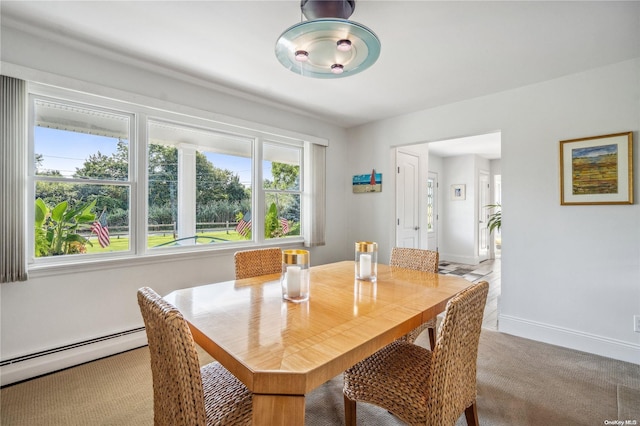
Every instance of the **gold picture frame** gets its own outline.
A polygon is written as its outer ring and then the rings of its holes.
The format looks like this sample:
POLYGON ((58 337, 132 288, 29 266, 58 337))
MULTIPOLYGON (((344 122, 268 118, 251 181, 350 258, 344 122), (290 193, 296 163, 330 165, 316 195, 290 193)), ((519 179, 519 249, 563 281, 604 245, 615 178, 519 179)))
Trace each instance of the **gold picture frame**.
POLYGON ((561 205, 633 204, 633 139, 632 132, 620 133, 576 139, 560 141, 560 183, 561 205))

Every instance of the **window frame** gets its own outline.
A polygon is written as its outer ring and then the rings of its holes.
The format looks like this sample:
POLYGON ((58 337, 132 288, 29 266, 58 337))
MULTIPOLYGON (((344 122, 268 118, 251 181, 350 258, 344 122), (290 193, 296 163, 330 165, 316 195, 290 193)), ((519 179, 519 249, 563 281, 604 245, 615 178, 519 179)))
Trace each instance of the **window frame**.
POLYGON ((49 94, 28 90, 28 139, 29 143, 28 152, 28 173, 27 210, 28 265, 30 269, 33 265, 64 264, 74 263, 79 260, 83 261, 93 261, 107 257, 115 257, 130 256, 135 253, 135 239, 132 235, 128 250, 108 253, 35 257, 35 232, 34 227, 36 186, 38 182, 44 182, 86 185, 104 185, 123 186, 129 188, 129 227, 133 228, 133 218, 136 214, 138 206, 134 201, 138 185, 136 174, 137 155, 135 135, 136 123, 135 113, 119 108, 114 105, 97 105, 87 100, 78 100, 71 97, 53 96, 49 94), (40 175, 36 175, 35 156, 35 105, 37 100, 42 100, 52 103, 58 103, 75 107, 127 117, 129 121, 128 125, 129 139, 127 180, 123 181, 103 179, 82 179, 70 177, 60 177, 40 175))
MULTIPOLYGON (((27 205, 25 211, 27 215, 28 261, 28 272, 64 273, 70 269, 105 269, 105 264, 120 261, 128 263, 163 261, 167 256, 176 257, 210 256, 212 252, 231 253, 239 249, 260 246, 299 246, 305 242, 304 223, 309 217, 309 201, 311 197, 304 179, 308 166, 310 144, 326 145, 326 140, 260 125, 236 124, 232 118, 225 122, 212 118, 210 113, 199 110, 183 111, 190 109, 176 104, 169 105, 174 111, 115 99, 38 83, 28 82, 28 148, 27 205), (147 139, 148 125, 151 120, 183 124, 252 139, 252 211, 256 217, 265 217, 265 191, 263 187, 262 164, 262 148, 264 143, 293 146, 300 149, 300 196, 306 200, 306 207, 301 206, 300 223, 302 233, 298 236, 264 239, 264 220, 257 222, 251 240, 225 243, 220 245, 202 245, 171 248, 167 250, 155 251, 147 247, 148 221, 148 178, 147 139), (129 250, 109 253, 35 257, 34 216, 35 184, 37 180, 34 160, 34 99, 44 99, 54 102, 75 104, 83 108, 92 108, 130 116, 129 161, 129 172, 128 181, 99 181, 99 183, 126 185, 130 188, 130 240, 129 250)), ((67 178, 57 178, 66 183, 76 183, 77 179, 67 178)))
MULTIPOLYGON (((300 229, 300 233, 299 238, 304 238, 303 232, 305 219, 303 198, 305 193, 305 176, 306 172, 305 157, 305 144, 302 143, 298 144, 278 142, 268 138, 261 141, 261 148, 264 148, 264 145, 281 146, 296 148, 298 152, 299 170, 298 178, 299 178, 298 189, 287 189, 281 190, 273 188, 264 188, 264 176, 261 169, 259 182, 261 195, 261 204, 259 204, 262 208, 261 217, 266 217, 266 200, 267 194, 287 194, 298 195, 300 198, 300 213, 299 217, 300 229)), ((268 239, 264 237, 264 220, 262 223, 263 228, 259 235, 262 239, 263 243, 283 240, 279 238, 270 238, 268 239)), ((296 236, 282 237, 290 240, 296 238, 296 236)), ((264 156, 261 155, 261 162, 264 162, 264 156)))

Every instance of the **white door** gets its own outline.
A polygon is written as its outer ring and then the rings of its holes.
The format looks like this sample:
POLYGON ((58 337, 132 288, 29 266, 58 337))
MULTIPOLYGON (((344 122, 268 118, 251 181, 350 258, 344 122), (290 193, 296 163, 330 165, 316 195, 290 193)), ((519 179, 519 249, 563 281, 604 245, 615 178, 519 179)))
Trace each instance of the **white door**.
POLYGON ((399 151, 397 151, 396 164, 397 175, 396 178, 396 208, 397 212, 396 219, 396 246, 400 247, 415 248, 420 248, 420 236, 419 227, 420 223, 419 208, 419 158, 415 155, 399 151))
POLYGON ((489 174, 485 171, 480 171, 478 180, 479 184, 478 191, 478 248, 479 262, 489 258, 490 240, 487 225, 489 217, 490 211, 486 206, 490 204, 490 195, 489 174))
POLYGON ((426 204, 427 212, 426 224, 427 228, 427 249, 431 250, 438 251, 438 202, 437 204, 438 196, 438 174, 433 172, 428 172, 427 189, 427 200, 426 204))

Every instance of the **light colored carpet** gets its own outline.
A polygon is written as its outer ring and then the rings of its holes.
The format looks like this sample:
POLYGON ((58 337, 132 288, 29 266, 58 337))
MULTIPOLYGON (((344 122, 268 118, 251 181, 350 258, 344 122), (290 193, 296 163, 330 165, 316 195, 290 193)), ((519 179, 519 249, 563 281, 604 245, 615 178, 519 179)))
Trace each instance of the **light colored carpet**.
MULTIPOLYGON (((603 425, 606 420, 634 420, 640 426, 640 416, 636 411, 618 412, 618 400, 625 401, 634 409, 640 390, 640 365, 632 364, 523 339, 489 330, 483 328, 478 363, 478 409, 481 426, 544 425, 603 425), (630 418, 620 419, 621 414, 630 418)), ((152 385, 148 351, 145 347, 29 381, 6 387, 0 391, 0 424, 22 426, 55 425, 153 425, 152 385)), ((342 379, 341 374, 307 395, 306 424, 312 426, 343 425, 342 379)), ((358 422, 359 426, 376 425, 393 426, 403 424, 384 410, 365 404, 358 404, 358 422)), ((424 332, 418 339, 419 344, 429 345, 424 332)), ((456 424, 460 426, 466 425, 464 415, 456 424)), ((202 352, 202 362, 208 362, 210 357, 202 352)))
POLYGON ((629 420, 629 424, 633 424, 633 420, 637 420, 636 424, 640 424, 640 388, 632 388, 622 385, 618 385, 617 390, 618 412, 617 418, 621 420, 629 420))

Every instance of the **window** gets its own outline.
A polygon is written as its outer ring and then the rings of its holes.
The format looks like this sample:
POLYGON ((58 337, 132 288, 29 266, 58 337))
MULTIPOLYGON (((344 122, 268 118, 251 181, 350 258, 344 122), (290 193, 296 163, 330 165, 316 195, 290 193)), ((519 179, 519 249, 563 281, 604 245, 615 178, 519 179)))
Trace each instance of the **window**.
POLYGON ((37 97, 32 98, 34 184, 35 190, 34 257, 43 257, 82 254, 94 254, 117 251, 130 251, 129 238, 132 184, 130 168, 130 150, 129 143, 133 117, 127 113, 37 97))
POLYGON ((434 232, 434 203, 435 205, 434 196, 434 192, 435 180, 432 178, 428 178, 427 183, 427 232, 434 232))
POLYGON ((300 235, 301 199, 301 167, 302 149, 297 147, 278 145, 274 143, 265 143, 263 150, 263 188, 265 192, 265 238, 269 239, 290 236, 300 235))
POLYGON ((295 138, 191 116, 56 90, 51 94, 35 84, 30 97, 30 155, 33 166, 30 180, 33 190, 31 217, 31 263, 56 263, 109 256, 132 256, 192 249, 204 250, 243 245, 258 245, 278 239, 299 243, 313 233, 314 241, 304 243, 311 245, 324 244, 324 211, 316 222, 316 208, 324 209, 324 189, 324 156, 324 147, 295 138), (306 232, 302 223, 318 222, 306 232), (314 179, 318 196, 310 197, 314 179), (311 184, 305 188, 305 176, 311 184), (306 172, 305 162, 311 164, 306 172))

